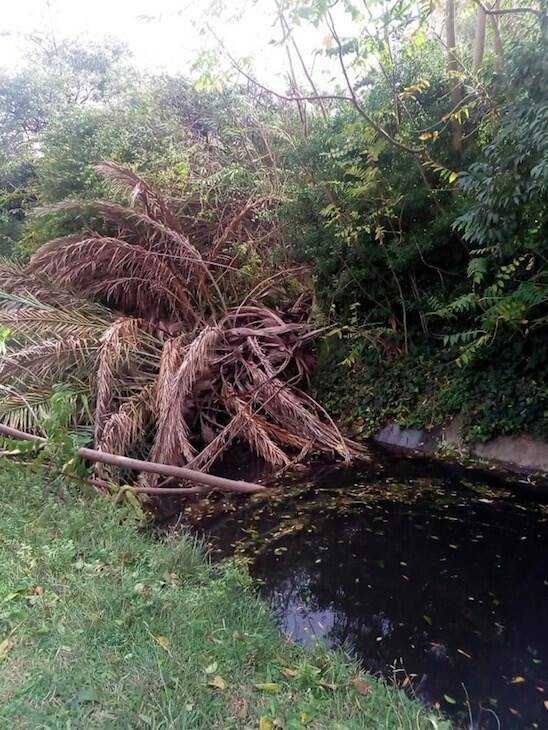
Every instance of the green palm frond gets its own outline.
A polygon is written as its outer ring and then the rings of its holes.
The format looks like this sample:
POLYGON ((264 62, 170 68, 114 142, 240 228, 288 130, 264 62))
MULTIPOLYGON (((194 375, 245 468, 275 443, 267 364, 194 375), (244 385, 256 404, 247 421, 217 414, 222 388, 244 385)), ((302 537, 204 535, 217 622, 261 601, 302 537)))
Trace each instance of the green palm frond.
POLYGON ((67 309, 63 308, 56 308, 46 303, 41 303, 30 295, 23 297, 0 291, 0 324, 6 327, 11 331, 9 341, 21 346, 28 344, 38 344, 45 339, 54 339, 65 340, 69 338, 84 339, 98 338, 108 327, 112 319, 112 313, 103 308, 93 307, 67 309))
POLYGON ((0 383, 12 385, 45 384, 53 384, 57 382, 81 380, 89 380, 91 374, 96 373, 96 366, 99 349, 99 343, 97 339, 79 339, 71 337, 64 340, 54 339, 49 339, 13 352, 9 352, 0 358, 0 383))
MULTIPOLYGON (((54 391, 53 387, 40 387, 35 389, 27 390, 23 393, 4 386, 0 386, 0 421, 6 425, 20 430, 32 433, 39 429, 49 414, 51 401, 54 391)), ((84 387, 72 388, 75 396, 74 401, 73 423, 75 426, 90 421, 92 417, 92 410, 90 406, 90 391, 84 387)))

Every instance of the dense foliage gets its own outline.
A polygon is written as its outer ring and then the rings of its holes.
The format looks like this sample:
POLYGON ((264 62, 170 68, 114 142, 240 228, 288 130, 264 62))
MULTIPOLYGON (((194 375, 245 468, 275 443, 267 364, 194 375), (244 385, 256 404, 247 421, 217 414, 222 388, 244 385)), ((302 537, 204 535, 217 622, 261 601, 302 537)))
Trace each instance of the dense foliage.
MULTIPOLYGON (((548 310, 547 238, 548 172, 548 116, 546 15, 543 3, 525 2, 516 13, 509 3, 447 2, 446 6, 399 1, 388 11, 376 0, 359 8, 350 2, 334 4, 352 20, 344 37, 337 29, 333 7, 320 0, 277 3, 291 67, 289 90, 281 99, 247 75, 220 89, 210 70, 196 87, 181 78, 138 76, 118 46, 86 47, 67 42, 58 49, 42 48, 41 72, 0 76, 0 251, 24 264, 44 242, 81 228, 102 236, 110 227, 89 205, 34 216, 34 209, 62 201, 103 199, 107 192, 94 164, 108 158, 143 175, 185 210, 184 231, 206 247, 228 227, 239 296, 266 277, 291 269, 282 293, 277 284, 263 292, 267 305, 280 297, 295 300, 313 284, 315 320, 326 327, 315 384, 321 399, 364 435, 388 419, 428 427, 463 412, 467 437, 486 439, 498 433, 529 431, 545 437, 548 411, 546 333, 548 310), (292 33, 306 23, 327 27, 328 40, 317 54, 343 71, 333 88, 318 90, 292 33), (299 80, 295 65, 305 71, 299 80)), ((4 393, 0 403, 3 414, 13 407, 13 394, 4 393)), ((9 323, 1 338, 10 345, 9 323)))

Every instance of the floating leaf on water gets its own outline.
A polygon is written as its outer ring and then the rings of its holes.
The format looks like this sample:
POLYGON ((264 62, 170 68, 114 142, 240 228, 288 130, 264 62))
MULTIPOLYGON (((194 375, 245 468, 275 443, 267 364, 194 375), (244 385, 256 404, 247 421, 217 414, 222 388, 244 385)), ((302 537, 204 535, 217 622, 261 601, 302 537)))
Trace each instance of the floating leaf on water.
POLYGON ((432 625, 432 621, 431 617, 427 615, 423 615, 423 619, 431 626, 432 625))
POLYGON ((512 678, 511 683, 514 684, 518 684, 523 683, 527 680, 522 676, 516 676, 512 678))
POLYGON ((545 702, 543 703, 546 710, 548 710, 548 700, 545 700, 547 701, 543 701, 545 702))
POLYGON ((443 695, 443 696, 445 700, 448 704, 452 704, 452 705, 456 704, 456 700, 452 697, 446 694, 443 695))
POLYGON ((472 658, 470 654, 469 654, 463 650, 459 648, 457 648, 457 652, 458 652, 467 658, 470 659, 472 658))

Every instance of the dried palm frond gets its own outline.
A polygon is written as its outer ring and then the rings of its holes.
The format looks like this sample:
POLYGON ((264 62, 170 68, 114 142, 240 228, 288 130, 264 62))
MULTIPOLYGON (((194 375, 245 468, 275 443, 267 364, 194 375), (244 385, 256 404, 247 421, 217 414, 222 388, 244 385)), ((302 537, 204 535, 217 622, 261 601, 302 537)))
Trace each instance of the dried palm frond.
POLYGON ((28 268, 29 273, 49 276, 59 284, 77 287, 79 291, 91 296, 101 296, 120 308, 146 315, 163 312, 176 319, 181 319, 195 325, 197 321, 195 305, 190 294, 161 256, 142 247, 114 238, 96 236, 84 238, 75 234, 52 240, 43 246, 32 258, 28 268))
POLYGON ((207 472, 233 442, 238 438, 241 431, 245 424, 245 415, 240 412, 233 417, 225 427, 223 427, 213 440, 198 454, 187 464, 188 467, 199 471, 207 472))
MULTIPOLYGON (((161 463, 177 463, 183 460, 188 461, 193 458, 195 452, 189 440, 189 428, 184 416, 184 404, 188 393, 177 389, 177 377, 184 355, 187 344, 184 336, 167 341, 164 346, 156 388, 156 405, 157 423, 156 432, 151 452, 151 460, 161 463)), ((148 477, 150 484, 155 483, 156 477, 152 475, 148 477)))
MULTIPOLYGON (((40 248, 25 269, 0 259, 0 263, 0 321, 12 332, 7 341, 8 352, 0 357, 0 381, 12 390, 0 398, 0 418, 20 419, 24 390, 29 388, 37 409, 45 406, 38 394, 59 381, 67 381, 95 394, 95 447, 121 455, 140 447, 155 461, 208 470, 232 442, 241 441, 276 468, 286 468, 312 450, 338 455, 346 461, 363 453, 345 439, 323 408, 297 387, 307 377, 310 361, 308 342, 320 332, 310 327, 307 306, 310 296, 276 300, 281 284, 294 269, 264 270, 254 260, 255 278, 242 266, 238 243, 262 228, 270 196, 225 204, 211 216, 200 216, 199 200, 185 204, 183 215, 175 214, 173 204, 133 172, 108 161, 97 168, 130 198, 130 208, 106 201, 86 202, 70 201, 42 211, 73 213, 95 210, 113 230, 114 237, 90 233, 54 239, 40 248), (262 302, 268 295, 270 307, 262 302)), ((91 417, 80 411, 77 416, 90 426, 91 417)), ((266 249, 257 243, 252 254, 266 249)), ((101 475, 113 475, 102 465, 101 475)))
POLYGON ((4 257, 0 257, 0 283, 9 278, 18 276, 22 275, 23 271, 23 267, 19 263, 14 260, 4 257))
POLYGON ((263 426, 261 420, 252 412, 249 404, 236 396, 233 390, 229 385, 225 385, 224 392, 224 399, 231 411, 239 416, 242 420, 242 424, 240 428, 239 437, 244 439, 255 453, 260 456, 268 463, 277 468, 283 467, 289 465, 289 459, 270 437, 267 431, 263 426))
MULTIPOLYGON (((3 384, 0 388, 0 419, 3 424, 22 431, 33 433, 40 429, 50 412, 51 404, 51 399, 55 391, 51 388, 31 389, 21 393, 3 384)), ((73 388, 75 405, 73 416, 73 425, 91 421, 91 410, 89 406, 89 390, 85 388, 73 388)))
POLYGON ((99 352, 99 365, 97 379, 97 390, 95 420, 95 441, 100 442, 106 418, 109 413, 114 393, 116 378, 122 365, 127 365, 131 349, 136 346, 139 327, 139 320, 128 318, 119 318, 102 334, 99 352))
POLYGON ((95 366, 99 347, 97 340, 85 340, 73 338, 68 338, 64 340, 45 340, 39 344, 30 346, 23 349, 5 354, 0 360, 0 382, 25 384, 38 383, 52 383, 68 380, 73 381, 79 377, 89 378, 89 374, 95 372, 95 366))
POLYGON ((100 214, 102 218, 116 226, 123 238, 129 234, 135 235, 136 241, 149 250, 162 254, 168 258, 184 271, 203 270, 205 263, 199 250, 193 246, 187 237, 179 231, 169 227, 163 223, 138 210, 107 201, 76 201, 63 202, 43 207, 34 210, 34 215, 42 215, 54 213, 81 213, 92 210, 100 214))
POLYGON ((23 269, 16 264, 0 259, 0 294, 3 301, 2 306, 6 308, 17 307, 21 305, 18 299, 31 301, 40 308, 51 306, 55 308, 76 309, 82 309, 91 313, 93 311, 100 316, 111 317, 110 310, 78 295, 69 288, 56 286, 49 278, 32 275, 27 269, 23 269))
POLYGON ((106 161, 96 165, 96 169, 102 174, 119 190, 130 195, 130 203, 133 207, 143 210, 146 215, 176 231, 180 231, 180 225, 177 218, 170 209, 165 198, 156 191, 140 177, 130 170, 112 161, 106 161))
MULTIPOLYGON (((127 454, 131 447, 144 438, 146 427, 150 419, 154 403, 153 386, 149 385, 123 403, 116 412, 112 413, 105 422, 101 437, 96 443, 96 449, 113 454, 127 454)), ((109 480, 113 479, 114 468, 104 464, 96 463, 95 468, 96 477, 109 480)))
POLYGON ((158 418, 156 435, 151 453, 151 460, 163 463, 175 463, 183 457, 187 462, 193 459, 195 452, 189 441, 189 430, 185 416, 185 406, 197 380, 205 375, 210 367, 212 354, 220 335, 220 329, 206 326, 190 345, 184 345, 180 337, 165 344, 167 350, 162 360, 157 390, 157 406, 158 418))
POLYGON ((312 442, 317 449, 337 453, 347 462, 351 460, 351 449, 337 427, 332 423, 324 423, 316 413, 310 407, 312 399, 305 405, 308 399, 294 388, 289 389, 287 385, 276 378, 271 378, 258 368, 250 368, 251 378, 256 387, 253 397, 254 401, 261 407, 262 411, 270 416, 284 428, 300 434, 312 442))
POLYGON ((64 340, 71 338, 87 340, 100 337, 109 324, 110 316, 106 319, 93 313, 77 309, 70 310, 58 309, 48 305, 34 306, 29 298, 20 298, 16 300, 11 297, 7 306, 1 306, 4 302, 0 291, 0 324, 9 328, 10 332, 9 341, 18 345, 37 344, 45 339, 55 339, 64 340))

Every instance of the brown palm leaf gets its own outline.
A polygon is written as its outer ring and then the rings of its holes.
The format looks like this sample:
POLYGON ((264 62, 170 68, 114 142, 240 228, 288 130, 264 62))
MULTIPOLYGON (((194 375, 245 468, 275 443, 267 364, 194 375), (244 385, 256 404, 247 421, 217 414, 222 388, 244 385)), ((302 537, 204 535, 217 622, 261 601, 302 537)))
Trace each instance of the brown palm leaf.
POLYGON ((310 406, 314 404, 311 398, 305 406, 305 396, 278 379, 267 376, 264 371, 256 367, 248 367, 255 386, 253 397, 262 412, 271 417, 281 426, 288 430, 301 435, 306 439, 312 441, 314 447, 321 451, 328 451, 339 454, 347 462, 351 460, 351 449, 337 427, 332 423, 324 423, 310 406))
POLYGON ((202 255, 183 233, 174 229, 138 210, 107 201, 79 201, 75 200, 58 203, 38 208, 33 211, 33 215, 44 215, 54 213, 82 213, 91 210, 96 211, 106 220, 118 228, 122 238, 131 234, 145 248, 162 254, 179 268, 186 272, 203 269, 205 265, 202 255))
POLYGON ((115 321, 102 335, 99 353, 99 365, 97 379, 97 393, 94 425, 96 442, 100 442, 105 424, 106 417, 109 414, 116 384, 116 377, 123 364, 128 364, 130 352, 136 346, 140 322, 138 320, 124 317, 115 321))
MULTIPOLYGON (((0 419, 3 424, 19 430, 31 433, 40 432, 42 424, 51 411, 51 399, 55 391, 50 387, 46 387, 39 384, 31 388, 25 388, 24 393, 5 385, 0 385, 0 419)), ((92 417, 89 405, 89 388, 84 384, 79 385, 74 384, 70 387, 74 395, 75 409, 72 418, 72 425, 76 426, 82 423, 89 423, 92 417)))
POLYGON ((112 183, 122 193, 129 194, 131 206, 141 210, 149 217, 176 231, 180 231, 180 225, 178 220, 171 210, 165 198, 134 172, 112 161, 105 161, 96 165, 96 169, 112 183))
MULTIPOLYGON (((155 408, 157 419, 156 433, 151 452, 151 460, 162 463, 180 463, 181 459, 188 461, 192 459, 195 452, 189 440, 189 429, 184 414, 184 403, 187 394, 177 390, 177 377, 187 345, 187 339, 183 336, 166 341, 163 349, 155 395, 155 408)), ((151 474, 148 478, 148 483, 152 484, 157 478, 151 474)))
POLYGON ((156 434, 151 453, 151 460, 163 463, 178 463, 183 457, 186 463, 192 460, 195 454, 189 440, 190 431, 185 416, 185 406, 197 381, 206 374, 210 366, 215 347, 221 335, 221 331, 215 327, 205 327, 189 346, 182 337, 166 342, 157 385, 157 407, 158 418, 156 434))
POLYGON ((242 422, 238 436, 245 440, 253 451, 260 456, 268 463, 277 468, 288 466, 289 459, 270 437, 261 422, 251 410, 249 403, 236 396, 233 389, 226 383, 223 392, 223 398, 231 412, 239 416, 242 422))
POLYGON ((69 310, 82 310, 110 320, 112 315, 111 311, 105 307, 81 297, 69 288, 56 286, 49 277, 42 277, 34 275, 14 262, 4 259, 0 259, 0 298, 4 309, 21 307, 29 304, 30 299, 33 306, 38 305, 43 308, 51 307, 69 310))
POLYGON ((100 296, 127 311, 134 311, 150 317, 153 312, 159 314, 163 311, 172 318, 189 322, 194 326, 197 321, 195 305, 189 292, 159 255, 142 247, 130 244, 119 239, 95 236, 82 239, 78 234, 53 240, 43 246, 32 258, 27 270, 31 274, 48 276, 61 285, 74 287, 90 296, 100 296))
POLYGON ((98 343, 97 339, 87 340, 72 338, 64 340, 53 339, 45 341, 5 355, 0 358, 0 383, 17 383, 21 385, 36 383, 47 383, 51 384, 62 381, 78 381, 82 379, 89 380, 90 374, 95 372, 98 352, 98 343))
MULTIPOLYGON (((150 419, 154 405, 153 385, 148 385, 121 405, 118 410, 109 416, 105 423, 100 439, 96 444, 96 448, 109 453, 125 455, 133 445, 143 439, 146 427, 150 419)), ((95 473, 101 479, 111 480, 116 472, 114 468, 104 464, 97 463, 95 467, 95 473)))
POLYGON ((8 327, 10 331, 9 342, 20 346, 31 344, 37 344, 45 339, 56 339, 65 340, 69 338, 86 339, 99 338, 109 325, 110 316, 106 319, 95 314, 78 309, 66 310, 46 305, 34 306, 30 299, 20 299, 17 306, 11 297, 7 306, 1 306, 5 302, 0 302, 0 324, 8 327))
POLYGON ((239 437, 241 430, 245 425, 246 420, 243 413, 239 412, 221 430, 209 444, 187 464, 188 468, 197 470, 207 472, 233 442, 239 437))

